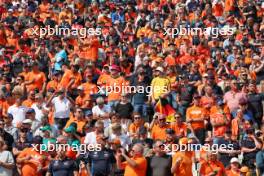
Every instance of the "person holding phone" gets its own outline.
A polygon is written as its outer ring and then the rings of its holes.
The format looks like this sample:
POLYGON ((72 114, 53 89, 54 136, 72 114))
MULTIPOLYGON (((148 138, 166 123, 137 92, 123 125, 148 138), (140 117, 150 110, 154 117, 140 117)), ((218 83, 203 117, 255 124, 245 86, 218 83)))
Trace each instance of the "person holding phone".
POLYGON ((116 155, 117 167, 120 169, 124 169, 125 171, 124 176, 145 176, 147 171, 147 161, 143 155, 144 148, 142 144, 135 144, 132 148, 131 153, 130 151, 131 156, 132 157, 128 156, 123 148, 119 148, 121 149, 117 151, 116 155), (122 156, 125 160, 123 163, 122 160, 122 156))

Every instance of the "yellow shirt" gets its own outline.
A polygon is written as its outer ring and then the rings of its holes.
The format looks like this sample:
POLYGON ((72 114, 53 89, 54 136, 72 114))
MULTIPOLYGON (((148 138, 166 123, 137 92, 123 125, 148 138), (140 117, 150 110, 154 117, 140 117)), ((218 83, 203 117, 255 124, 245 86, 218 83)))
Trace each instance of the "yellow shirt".
POLYGON ((162 77, 163 78, 159 77, 157 77, 152 80, 151 85, 152 90, 154 99, 158 100, 160 96, 165 93, 169 90, 170 90, 170 81, 169 79, 165 77, 166 78, 162 77))

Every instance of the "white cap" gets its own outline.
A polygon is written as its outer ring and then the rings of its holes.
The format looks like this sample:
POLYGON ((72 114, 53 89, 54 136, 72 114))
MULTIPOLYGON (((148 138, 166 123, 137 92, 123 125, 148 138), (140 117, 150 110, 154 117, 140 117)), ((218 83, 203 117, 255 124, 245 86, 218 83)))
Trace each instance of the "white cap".
POLYGON ((157 67, 155 70, 162 72, 164 72, 164 69, 161 67, 157 67))
POLYGON ((261 59, 260 56, 256 55, 255 56, 254 55, 252 59, 256 60, 260 60, 261 59))
POLYGON ((78 88, 76 89, 80 90, 84 90, 83 86, 78 86, 78 88))
POLYGON ((25 121, 24 119, 22 123, 27 124, 32 124, 32 120, 28 119, 25 119, 25 121))
POLYGON ((231 163, 239 163, 239 162, 238 158, 234 157, 233 157, 230 162, 231 163))
POLYGON ((202 77, 207 77, 210 76, 206 73, 204 73, 202 77))

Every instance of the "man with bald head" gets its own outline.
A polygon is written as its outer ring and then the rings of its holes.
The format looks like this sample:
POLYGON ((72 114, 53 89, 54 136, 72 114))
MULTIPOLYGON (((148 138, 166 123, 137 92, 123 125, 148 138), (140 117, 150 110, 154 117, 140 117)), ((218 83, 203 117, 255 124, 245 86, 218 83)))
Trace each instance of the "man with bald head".
POLYGON ((127 155, 124 149, 122 147, 121 149, 117 151, 116 157, 117 163, 117 167, 120 169, 124 169, 125 171, 124 176, 144 176, 146 175, 147 167, 147 161, 143 156, 143 152, 144 148, 142 144, 136 143, 132 148, 130 153, 132 157, 127 156, 127 155), (121 159, 122 157, 126 160, 123 162, 121 162, 121 159))

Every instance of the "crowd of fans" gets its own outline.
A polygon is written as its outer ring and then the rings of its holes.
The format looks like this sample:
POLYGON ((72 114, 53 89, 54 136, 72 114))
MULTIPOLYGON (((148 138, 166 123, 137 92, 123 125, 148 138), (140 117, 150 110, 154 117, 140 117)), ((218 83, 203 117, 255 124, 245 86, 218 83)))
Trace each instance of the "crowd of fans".
POLYGON ((194 175, 209 176, 235 176, 264 175, 264 126, 263 122, 264 76, 264 1, 258 0, 102 0, 0 0, 0 176, 20 175, 25 176, 73 176, 168 176, 172 175, 190 176, 194 175), (209 33, 200 32, 186 35, 175 34, 171 35, 167 32, 181 27, 185 28, 218 29, 233 29, 232 34, 221 34, 216 37, 209 33), (49 28, 86 29, 91 32, 84 36, 82 33, 68 34, 62 33, 39 35, 38 31, 49 28), (174 150, 173 144, 184 145, 199 144, 200 148, 196 150, 174 150), (219 147, 216 153, 204 146, 231 146, 231 148, 219 147), (132 87, 135 89, 123 89, 115 92, 113 87, 132 87), (60 146, 52 150, 51 143, 60 146), (96 150, 92 147, 99 145, 100 150, 96 150), (168 114, 168 105, 172 114, 168 114), (62 144, 69 146, 62 148, 62 144))

